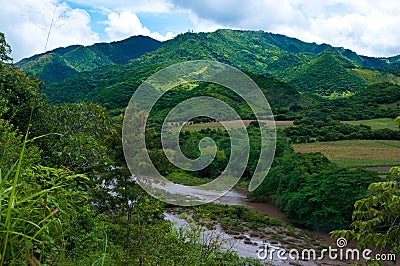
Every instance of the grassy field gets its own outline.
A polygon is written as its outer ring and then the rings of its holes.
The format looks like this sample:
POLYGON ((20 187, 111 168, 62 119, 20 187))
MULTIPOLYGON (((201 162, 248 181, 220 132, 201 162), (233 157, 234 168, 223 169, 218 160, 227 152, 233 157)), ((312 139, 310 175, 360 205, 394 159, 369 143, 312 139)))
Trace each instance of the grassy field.
POLYGON ((358 69, 357 68, 349 70, 358 76, 365 80, 367 80, 367 82, 371 84, 376 83, 390 82, 391 83, 400 84, 400 78, 394 75, 390 74, 386 74, 376 70, 364 69, 358 69))
POLYGON ((297 152, 309 153, 307 152, 321 152, 332 161, 343 167, 360 167, 364 168, 381 167, 400 165, 400 141, 382 140, 346 140, 344 141, 322 142, 299 144, 293 145, 294 150, 297 152))
POLYGON ((341 121, 344 123, 358 126, 359 125, 361 124, 369 126, 373 129, 375 130, 377 129, 381 129, 386 128, 394 130, 399 130, 399 124, 395 122, 395 120, 391 118, 382 118, 378 119, 365 120, 351 121, 341 121))

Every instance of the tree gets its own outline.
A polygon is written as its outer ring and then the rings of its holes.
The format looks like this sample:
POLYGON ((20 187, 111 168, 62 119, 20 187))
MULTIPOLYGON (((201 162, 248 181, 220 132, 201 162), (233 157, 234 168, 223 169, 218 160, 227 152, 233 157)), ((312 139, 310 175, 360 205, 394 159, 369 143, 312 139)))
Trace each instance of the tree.
POLYGON ((254 199, 259 200, 271 200, 286 213, 291 221, 297 224, 320 231, 328 231, 339 228, 347 228, 351 222, 351 213, 354 201, 366 196, 366 191, 369 184, 378 180, 377 175, 371 172, 360 170, 349 170, 339 168, 332 163, 322 153, 295 153, 287 149, 283 152, 282 157, 276 158, 268 176, 258 188, 249 195, 254 199))
POLYGON ((32 120, 37 119, 41 109, 46 105, 46 100, 43 94, 39 92, 40 83, 38 80, 34 80, 30 78, 23 72, 14 65, 8 65, 0 61, 0 97, 5 105, 6 109, 1 113, 1 118, 5 119, 18 128, 22 132, 26 132, 31 119, 32 120))
MULTIPOLYGON (((43 103, 43 97, 37 93, 38 82, 32 80, 24 73, 14 66, 4 63, 13 60, 7 55, 12 52, 10 47, 6 41, 3 33, 0 32, 0 169, 5 175, 19 159, 22 148, 23 137, 20 132, 25 132, 28 127, 30 118, 34 115, 34 111, 43 103)), ((23 162, 23 168, 27 167, 39 162, 40 158, 40 150, 35 146, 31 144, 26 147, 24 154, 26 159, 23 162)))
POLYGON ((13 60, 12 59, 9 55, 12 51, 10 46, 6 41, 4 33, 0 32, 0 61, 4 62, 8 62, 13 60))
POLYGON ((351 213, 354 201, 365 196, 368 185, 378 179, 377 176, 369 172, 361 170, 354 170, 338 169, 336 170, 324 171, 315 175, 310 175, 304 178, 299 185, 299 189, 292 193, 288 194, 288 200, 284 209, 290 219, 297 224, 305 225, 306 227, 327 232, 337 228, 348 228, 351 222, 351 213))
POLYGON ((114 148, 108 145, 109 139, 116 133, 105 109, 99 105, 86 103, 72 103, 58 106, 51 106, 47 105, 42 111, 37 119, 33 121, 33 130, 34 135, 40 135, 52 133, 45 138, 38 140, 38 145, 43 151, 43 157, 47 164, 56 167, 66 166, 78 173, 83 173, 91 175, 95 172, 101 171, 113 164, 108 151, 114 148))
POLYGON ((335 237, 345 237, 350 240, 352 239, 359 241, 358 244, 362 249, 374 245, 379 249, 388 248, 393 252, 400 252, 400 186, 399 180, 393 180, 391 181, 372 183, 368 189, 372 195, 355 202, 353 214, 353 221, 349 230, 338 230, 331 232, 331 235, 335 237))
MULTIPOLYGON (((17 129, 6 120, 0 118, 0 171, 4 174, 15 165, 19 158, 22 148, 22 144, 23 136, 19 133, 17 129)), ((25 160, 23 162, 23 168, 26 168, 40 162, 41 157, 40 151, 35 145, 30 145, 26 147, 24 156, 25 160)), ((0 117, 2 112, 0 110, 0 117)), ((0 175, 1 178, 1 172, 0 175)))

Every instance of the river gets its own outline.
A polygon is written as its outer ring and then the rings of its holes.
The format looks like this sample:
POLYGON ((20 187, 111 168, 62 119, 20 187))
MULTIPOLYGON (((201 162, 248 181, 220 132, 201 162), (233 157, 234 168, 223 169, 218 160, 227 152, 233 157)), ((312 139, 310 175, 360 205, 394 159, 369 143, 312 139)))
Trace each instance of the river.
MULTIPOLYGON (((264 248, 267 243, 270 248, 277 250, 281 248, 285 248, 284 244, 275 241, 271 243, 263 239, 245 234, 238 238, 237 237, 226 233, 218 226, 214 230, 204 229, 202 235, 202 239, 208 239, 214 235, 219 235, 222 242, 221 245, 223 249, 236 251, 239 256, 259 259, 258 255, 258 251, 264 248)), ((214 203, 228 205, 240 205, 245 206, 258 212, 281 220, 287 223, 289 223, 287 216, 274 205, 270 203, 255 203, 247 200, 247 191, 240 189, 236 189, 228 192, 222 197, 217 199, 214 203)), ((275 252, 271 258, 268 254, 267 258, 260 260, 262 266, 264 261, 270 265, 286 266, 291 265, 321 265, 321 262, 317 263, 310 260, 280 260, 275 252)), ((165 212, 165 218, 173 222, 177 228, 189 224, 186 220, 179 218, 179 216, 175 214, 165 212)), ((328 235, 320 234, 313 232, 306 232, 310 234, 315 234, 320 239, 328 240, 329 244, 333 244, 328 235)), ((324 261, 324 265, 345 265, 347 264, 336 263, 332 264, 328 262, 324 261)), ((264 255, 261 252, 260 255, 264 255)))

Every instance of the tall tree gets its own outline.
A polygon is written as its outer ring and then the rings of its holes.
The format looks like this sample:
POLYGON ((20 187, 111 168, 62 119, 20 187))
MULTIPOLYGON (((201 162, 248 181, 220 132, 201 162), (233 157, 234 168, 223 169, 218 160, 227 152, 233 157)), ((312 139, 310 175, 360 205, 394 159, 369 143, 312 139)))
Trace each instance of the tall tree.
POLYGON ((12 51, 10 46, 6 41, 4 33, 0 32, 0 61, 4 62, 8 62, 13 60, 12 59, 9 55, 12 51))

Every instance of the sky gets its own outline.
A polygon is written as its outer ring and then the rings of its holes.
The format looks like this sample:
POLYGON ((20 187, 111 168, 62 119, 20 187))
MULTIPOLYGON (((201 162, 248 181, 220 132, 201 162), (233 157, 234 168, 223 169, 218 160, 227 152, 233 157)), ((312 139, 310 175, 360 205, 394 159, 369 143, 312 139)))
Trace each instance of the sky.
POLYGON ((157 0, 0 0, 0 31, 5 34, 7 42, 11 45, 14 61, 56 48, 75 44, 88 45, 98 42, 107 42, 121 40, 134 35, 144 35, 163 41, 170 39, 177 35, 188 31, 199 32, 208 32, 223 28, 250 30, 260 30, 287 35, 308 42, 325 43, 350 49, 362 55, 382 57, 400 55, 400 2, 396 0, 306 0, 157 0))

